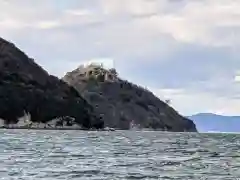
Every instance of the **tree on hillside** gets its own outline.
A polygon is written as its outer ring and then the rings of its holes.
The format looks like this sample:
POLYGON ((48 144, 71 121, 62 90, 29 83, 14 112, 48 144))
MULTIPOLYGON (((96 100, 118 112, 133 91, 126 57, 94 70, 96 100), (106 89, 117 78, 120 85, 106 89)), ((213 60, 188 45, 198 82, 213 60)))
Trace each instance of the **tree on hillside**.
POLYGON ((171 104, 171 100, 170 99, 166 99, 168 100, 165 100, 165 103, 169 105, 171 104))
POLYGON ((115 68, 111 68, 110 70, 109 68, 109 72, 115 76, 116 76, 117 78, 118 74, 115 68))

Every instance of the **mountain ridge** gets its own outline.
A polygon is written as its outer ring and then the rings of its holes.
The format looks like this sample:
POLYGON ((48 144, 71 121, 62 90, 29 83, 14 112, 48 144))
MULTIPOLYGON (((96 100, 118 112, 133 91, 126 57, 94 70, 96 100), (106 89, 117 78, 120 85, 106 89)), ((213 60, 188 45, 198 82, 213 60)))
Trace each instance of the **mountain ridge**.
POLYGON ((190 120, 182 116, 176 111, 158 98, 150 91, 130 82, 124 80, 119 77, 115 68, 106 69, 101 65, 95 63, 86 66, 82 65, 72 71, 67 73, 62 79, 71 86, 73 86, 95 109, 98 113, 102 115, 102 118, 107 126, 115 128, 128 129, 132 121, 137 126, 141 128, 150 128, 171 131, 197 131, 194 123, 190 120))
POLYGON ((61 79, 51 75, 34 61, 34 59, 30 58, 14 44, 5 40, 0 37, 0 119, 4 119, 4 123, 18 123, 18 118, 24 115, 25 112, 30 114, 33 122, 45 123, 59 117, 73 117, 78 124, 87 129, 94 128, 102 128, 105 126, 112 128, 123 129, 129 129, 132 123, 134 127, 145 128, 149 128, 157 130, 171 131, 180 132, 184 131, 197 132, 195 124, 189 119, 182 116, 170 106, 158 98, 150 91, 120 78, 115 68, 108 69, 92 64, 86 67, 80 66, 73 71, 68 73, 61 79))
POLYGON ((240 121, 240 116, 230 116, 220 115, 212 113, 199 113, 194 115, 188 116, 189 119, 193 120, 197 127, 199 131, 204 132, 214 131, 219 132, 240 132, 240 125, 239 127, 240 121))
POLYGON ((70 116, 75 118, 76 122, 84 127, 89 128, 95 123, 98 124, 98 120, 93 111, 92 107, 85 99, 81 97, 75 89, 68 85, 63 81, 55 76, 51 75, 34 61, 34 59, 30 58, 12 43, 0 38, 0 118, 3 119, 5 124, 13 123, 17 123, 19 118, 23 116, 25 112, 31 114, 32 121, 37 122, 46 122, 59 117, 66 116, 70 116))

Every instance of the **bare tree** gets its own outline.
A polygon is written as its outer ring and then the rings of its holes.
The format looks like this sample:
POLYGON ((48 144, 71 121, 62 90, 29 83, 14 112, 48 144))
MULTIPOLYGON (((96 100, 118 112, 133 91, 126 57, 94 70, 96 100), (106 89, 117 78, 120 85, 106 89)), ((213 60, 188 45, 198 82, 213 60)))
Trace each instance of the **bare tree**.
POLYGON ((171 104, 171 100, 170 99, 166 99, 168 100, 165 100, 165 103, 169 105, 171 104))
POLYGON ((110 70, 109 68, 109 72, 113 74, 114 76, 118 76, 118 74, 115 68, 111 68, 110 70))

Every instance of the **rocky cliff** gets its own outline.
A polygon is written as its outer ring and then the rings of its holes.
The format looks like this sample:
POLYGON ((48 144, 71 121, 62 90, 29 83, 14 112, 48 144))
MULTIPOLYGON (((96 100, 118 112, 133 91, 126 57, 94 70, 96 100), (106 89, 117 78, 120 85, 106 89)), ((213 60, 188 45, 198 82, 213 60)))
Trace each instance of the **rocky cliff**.
POLYGON ((94 113, 93 108, 86 100, 82 98, 76 90, 68 85, 63 81, 54 76, 50 75, 23 52, 20 50, 13 44, 1 38, 0 39, 0 118, 5 120, 5 124, 12 123, 16 123, 19 117, 23 116, 25 112, 30 113, 32 122, 46 122, 59 117, 69 116, 75 118, 76 122, 86 128, 89 128, 94 126, 99 127, 103 125, 94 113))
POLYGON ((119 78, 115 69, 104 69, 102 65, 92 64, 87 66, 81 66, 73 71, 66 74, 63 78, 63 80, 76 89, 95 109, 101 116, 106 126, 115 128, 128 129, 133 125, 139 128, 150 128, 171 131, 197 131, 194 123, 190 120, 180 115, 172 108, 164 102, 160 100, 149 91, 136 85, 119 78))

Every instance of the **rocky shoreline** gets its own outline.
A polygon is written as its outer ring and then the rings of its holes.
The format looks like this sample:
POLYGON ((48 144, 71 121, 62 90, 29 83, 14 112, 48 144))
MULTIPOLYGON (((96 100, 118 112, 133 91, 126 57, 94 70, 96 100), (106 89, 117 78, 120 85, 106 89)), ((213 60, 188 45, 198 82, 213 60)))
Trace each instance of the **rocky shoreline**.
POLYGON ((25 117, 19 118, 19 119, 18 123, 10 124, 6 124, 4 123, 5 121, 1 119, 0 122, 0 129, 18 129, 37 130, 70 130, 95 131, 115 131, 115 129, 106 127, 107 128, 98 129, 90 128, 86 128, 82 127, 74 122, 74 119, 68 117, 61 119, 62 118, 52 120, 47 123, 41 123, 31 122, 31 120, 28 115, 23 116, 25 117))
POLYGON ((70 128, 72 127, 66 128, 46 128, 30 127, 31 128, 27 127, 6 127, 2 126, 1 128, 0 126, 0 129, 11 129, 16 130, 20 129, 25 130, 68 130, 66 131, 70 130, 74 130, 87 131, 116 131, 115 129, 111 128, 95 129, 78 128, 70 128))

